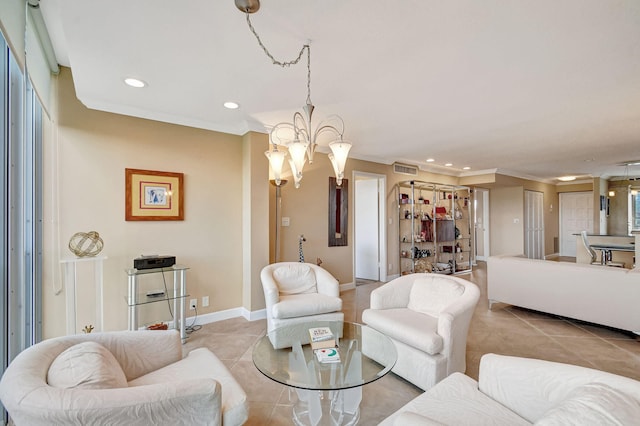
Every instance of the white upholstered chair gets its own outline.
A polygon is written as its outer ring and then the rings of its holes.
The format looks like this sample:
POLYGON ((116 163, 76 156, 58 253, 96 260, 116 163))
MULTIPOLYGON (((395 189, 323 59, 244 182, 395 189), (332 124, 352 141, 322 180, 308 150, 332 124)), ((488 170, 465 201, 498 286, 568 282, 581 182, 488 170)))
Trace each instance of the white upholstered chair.
POLYGON ((362 318, 364 323, 389 337, 395 345, 398 355, 397 362, 391 371, 426 391, 453 372, 465 372, 466 343, 469 325, 480 294, 478 287, 469 281, 454 276, 425 273, 417 273, 402 276, 391 281, 372 291, 370 298, 370 308, 363 311, 362 318))
POLYGON ((164 331, 129 331, 82 334, 48 339, 24 350, 10 363, 0 382, 0 399, 15 425, 113 425, 117 424, 136 425, 242 425, 248 418, 246 394, 221 361, 206 348, 194 349, 183 359, 181 338, 176 330, 164 331))
MULTIPOLYGON (((295 262, 280 262, 265 266, 261 272, 261 280, 264 292, 266 307, 267 333, 286 326, 293 333, 296 326, 301 329, 308 328, 309 323, 316 321, 343 321, 342 300, 339 296, 339 283, 328 271, 314 264, 295 262)), ((290 347, 293 342, 288 333, 271 333, 270 338, 275 348, 290 347)))

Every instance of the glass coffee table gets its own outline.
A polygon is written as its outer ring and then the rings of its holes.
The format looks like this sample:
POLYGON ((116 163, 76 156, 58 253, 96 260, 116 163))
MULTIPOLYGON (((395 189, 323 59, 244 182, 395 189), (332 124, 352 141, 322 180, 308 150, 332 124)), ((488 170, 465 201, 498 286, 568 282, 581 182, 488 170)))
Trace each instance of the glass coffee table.
POLYGON ((290 387, 290 397, 294 400, 293 420, 296 425, 355 425, 359 419, 359 407, 362 396, 361 386, 373 382, 388 373, 395 364, 397 359, 396 349, 389 338, 368 326, 349 322, 315 322, 279 328, 264 336, 255 344, 253 351, 253 361, 258 370, 270 379, 290 387), (338 341, 336 348, 340 358, 339 362, 324 363, 319 361, 310 346, 308 329, 314 327, 329 327, 338 341), (275 349, 271 341, 276 333, 284 333, 289 337, 294 337, 292 348, 275 349))

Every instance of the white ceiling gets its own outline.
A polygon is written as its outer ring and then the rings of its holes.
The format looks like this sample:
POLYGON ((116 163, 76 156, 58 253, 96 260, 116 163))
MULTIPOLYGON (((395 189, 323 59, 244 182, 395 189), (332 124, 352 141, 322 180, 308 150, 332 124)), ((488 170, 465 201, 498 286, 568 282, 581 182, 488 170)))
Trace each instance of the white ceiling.
MULTIPOLYGON (((251 19, 264 44, 279 61, 294 60, 303 44, 311 41, 311 97, 315 106, 314 123, 333 113, 343 117, 346 127, 345 137, 354 142, 350 156, 389 164, 395 161, 419 165, 422 169, 461 174, 463 165, 471 167, 471 173, 495 168, 504 173, 550 181, 561 175, 602 176, 640 175, 640 166, 624 167, 619 164, 640 159, 640 2, 636 0, 408 0, 367 2, 362 0, 265 0, 251 19), (437 160, 429 166, 425 161, 429 156, 437 160)), ((264 132, 279 121, 289 121, 306 101, 306 61, 285 69, 272 64, 260 48, 233 0, 46 0, 40 4, 60 65, 71 67, 78 98, 89 108, 237 134, 252 130, 264 132), (148 82, 145 89, 133 89, 122 83, 130 75, 148 82), (242 105, 238 110, 226 110, 222 104, 230 99, 242 105)))

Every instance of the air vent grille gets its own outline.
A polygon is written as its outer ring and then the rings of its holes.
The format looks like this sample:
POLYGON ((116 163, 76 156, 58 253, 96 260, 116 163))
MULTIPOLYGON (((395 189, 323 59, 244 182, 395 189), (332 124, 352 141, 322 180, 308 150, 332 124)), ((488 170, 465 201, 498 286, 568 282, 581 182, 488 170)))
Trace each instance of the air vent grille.
POLYGON ((401 174, 416 176, 418 175, 418 167, 415 166, 398 163, 394 163, 393 165, 393 169, 394 173, 401 174))

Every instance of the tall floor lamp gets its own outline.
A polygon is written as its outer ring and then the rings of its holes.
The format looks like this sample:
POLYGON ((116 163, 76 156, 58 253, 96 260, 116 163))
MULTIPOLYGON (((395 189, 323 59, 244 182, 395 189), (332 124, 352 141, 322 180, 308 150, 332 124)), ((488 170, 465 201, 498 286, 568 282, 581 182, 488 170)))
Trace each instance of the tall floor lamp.
POLYGON ((281 192, 281 188, 287 184, 288 180, 281 180, 279 186, 274 180, 270 180, 270 183, 276 188, 275 193, 276 204, 275 209, 276 209, 275 218, 276 223, 275 230, 275 248, 274 252, 275 256, 274 262, 277 263, 280 261, 280 244, 281 222, 281 214, 282 216, 281 207, 282 199, 281 192))

